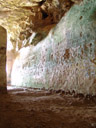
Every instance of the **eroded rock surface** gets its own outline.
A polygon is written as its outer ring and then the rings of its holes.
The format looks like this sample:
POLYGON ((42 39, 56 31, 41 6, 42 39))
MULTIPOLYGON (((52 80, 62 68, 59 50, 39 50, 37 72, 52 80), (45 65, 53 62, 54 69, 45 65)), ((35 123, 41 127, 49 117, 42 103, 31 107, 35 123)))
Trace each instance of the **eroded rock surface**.
MULTIPOLYGON (((14 50, 17 50, 23 47, 25 47, 31 44, 36 44, 45 37, 46 37, 50 29, 56 25, 61 18, 70 8, 74 3, 73 1, 69 0, 31 0, 10 0, 0 0, 0 24, 5 27, 10 35, 10 39, 14 50), (37 37, 33 40, 28 38, 32 35, 34 36, 34 32, 36 36, 37 37)), ((78 0, 80 1, 82 0, 78 0)))
POLYGON ((96 19, 95 15, 96 11, 96 1, 94 0, 85 0, 78 5, 74 5, 66 14, 56 26, 53 30, 50 31, 48 36, 42 41, 34 47, 32 46, 25 48, 21 49, 19 53, 20 53, 18 57, 15 62, 13 70, 12 83, 13 85, 24 86, 41 87, 57 89, 63 89, 67 91, 73 91, 73 90, 77 93, 90 94, 95 95, 96 93, 96 35, 96 19))
POLYGON ((16 58, 12 71, 12 85, 38 87, 43 88, 41 87, 56 89, 63 89, 70 92, 74 91, 77 93, 90 94, 95 95, 96 93, 96 35, 96 20, 95 16, 96 12, 96 0, 79 0, 81 1, 73 0, 51 0, 53 1, 47 0, 45 1, 39 0, 30 1, 26 0, 22 1, 20 0, 16 1, 10 0, 4 1, 0 0, 0 24, 6 28, 8 32, 8 49, 14 52, 16 56, 13 58, 16 58))

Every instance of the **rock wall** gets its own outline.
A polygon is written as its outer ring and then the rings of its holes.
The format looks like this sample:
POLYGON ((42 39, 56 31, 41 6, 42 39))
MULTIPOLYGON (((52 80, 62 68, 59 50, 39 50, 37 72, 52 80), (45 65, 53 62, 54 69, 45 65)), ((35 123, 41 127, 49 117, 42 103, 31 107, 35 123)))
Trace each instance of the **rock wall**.
POLYGON ((76 93, 90 94, 95 95, 96 93, 96 1, 94 0, 83 0, 79 5, 75 5, 70 9, 53 30, 51 30, 48 36, 38 44, 35 47, 31 46, 24 48, 19 51, 19 55, 15 61, 13 68, 12 75, 12 85, 23 86, 39 87, 40 88, 42 87, 56 89, 62 89, 66 91, 71 91, 72 93, 73 89, 76 93))
POLYGON ((6 53, 7 39, 7 34, 6 30, 2 27, 0 25, 0 93, 5 93, 6 91, 6 84, 7 86, 6 81, 6 53))

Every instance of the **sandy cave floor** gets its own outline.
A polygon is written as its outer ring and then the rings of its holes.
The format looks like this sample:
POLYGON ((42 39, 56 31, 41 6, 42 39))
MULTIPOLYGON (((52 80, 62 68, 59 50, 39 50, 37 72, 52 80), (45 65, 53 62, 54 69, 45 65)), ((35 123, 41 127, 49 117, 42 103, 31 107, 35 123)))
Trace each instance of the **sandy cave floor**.
POLYGON ((8 92, 8 94, 0 94, 0 128, 96 128, 96 97, 92 98, 85 98, 81 95, 82 96, 74 96, 67 94, 67 95, 59 91, 55 92, 51 91, 53 90, 48 91, 32 89, 20 88, 13 88, 15 89, 10 89, 8 92))

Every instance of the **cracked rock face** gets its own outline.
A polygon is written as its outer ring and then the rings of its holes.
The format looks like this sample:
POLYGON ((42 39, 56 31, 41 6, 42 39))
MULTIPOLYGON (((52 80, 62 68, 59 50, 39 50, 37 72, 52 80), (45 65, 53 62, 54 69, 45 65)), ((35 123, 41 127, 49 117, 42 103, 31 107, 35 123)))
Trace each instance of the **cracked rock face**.
MULTIPOLYGON (((7 29, 8 33, 10 36, 10 40, 12 44, 12 49, 16 50, 16 49, 18 50, 31 44, 35 45, 40 41, 46 37, 51 28, 53 28, 65 14, 75 2, 78 3, 77 0, 0 0, 0 25, 1 25, 7 29), (32 39, 30 39, 30 36, 32 36, 32 39)), ((79 0, 80 3, 81 0, 79 0)))

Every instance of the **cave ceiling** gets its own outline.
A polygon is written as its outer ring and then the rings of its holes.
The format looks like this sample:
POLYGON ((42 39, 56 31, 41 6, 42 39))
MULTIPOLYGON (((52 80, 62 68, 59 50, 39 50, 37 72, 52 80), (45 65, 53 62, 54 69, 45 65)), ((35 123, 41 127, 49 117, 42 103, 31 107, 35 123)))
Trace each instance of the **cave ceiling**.
POLYGON ((31 43, 35 44, 46 36, 52 27, 53 27, 58 23, 62 16, 66 15, 65 14, 70 8, 74 3, 78 3, 78 1, 80 2, 81 0, 0 0, 0 25, 7 29, 8 34, 10 34, 10 39, 15 50, 17 44, 19 49, 23 47, 24 46, 28 46, 29 44, 28 39, 31 35, 35 33, 35 37, 37 38, 35 41, 35 43, 31 41, 31 43), (24 43, 24 40, 27 40, 26 43, 24 43), (24 44, 21 43, 23 42, 24 44))

